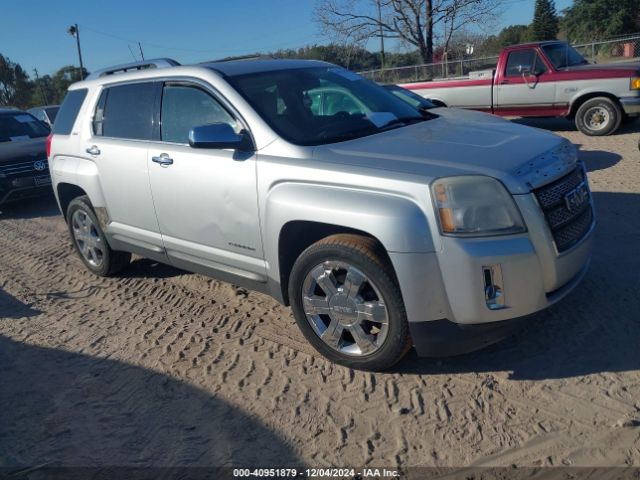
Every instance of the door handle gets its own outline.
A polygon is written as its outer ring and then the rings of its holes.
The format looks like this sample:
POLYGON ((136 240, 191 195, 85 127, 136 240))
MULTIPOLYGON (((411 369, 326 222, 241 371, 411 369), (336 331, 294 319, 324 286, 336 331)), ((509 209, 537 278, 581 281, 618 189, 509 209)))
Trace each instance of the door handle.
POLYGON ((509 80, 505 80, 507 79, 501 81, 502 86, 503 85, 509 84, 510 83, 509 80))
POLYGON ((99 148, 95 145, 94 145, 89 148, 86 149, 86 153, 90 154, 91 155, 100 155, 101 152, 99 148))
POLYGON ((173 159, 169 157, 167 153, 163 153, 158 156, 154 156, 152 157, 152 161, 161 165, 161 166, 165 166, 172 165, 173 163, 173 159))

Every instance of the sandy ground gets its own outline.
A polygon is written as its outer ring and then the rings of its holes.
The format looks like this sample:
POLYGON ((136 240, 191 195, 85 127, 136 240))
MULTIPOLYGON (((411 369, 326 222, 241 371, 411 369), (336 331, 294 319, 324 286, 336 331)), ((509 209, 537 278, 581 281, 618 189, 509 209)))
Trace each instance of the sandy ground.
POLYGON ((579 144, 587 165, 599 217, 595 255, 588 277, 569 298, 543 315, 515 337, 477 353, 446 360, 419 359, 412 352, 394 371, 382 374, 363 373, 336 366, 315 354, 300 335, 288 310, 267 297, 138 258, 118 279, 100 279, 86 272, 73 251, 63 222, 49 198, 6 209, 0 217, 0 466, 39 465, 228 465, 389 466, 400 465, 465 466, 640 465, 640 153, 637 148, 640 123, 625 128, 621 134, 603 139, 585 138, 564 121, 522 122, 551 129, 579 144))

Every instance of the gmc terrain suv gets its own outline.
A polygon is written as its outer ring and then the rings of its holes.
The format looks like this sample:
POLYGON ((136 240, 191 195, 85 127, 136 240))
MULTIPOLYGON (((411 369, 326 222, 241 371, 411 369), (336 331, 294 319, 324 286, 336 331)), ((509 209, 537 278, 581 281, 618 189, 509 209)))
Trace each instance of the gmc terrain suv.
POLYGON ((253 59, 180 66, 173 60, 163 59, 105 69, 71 86, 56 120, 48 148, 55 193, 77 251, 88 269, 99 275, 112 275, 125 266, 133 253, 266 293, 292 308, 298 325, 308 340, 325 357, 349 367, 377 370, 393 365, 414 345, 420 355, 446 355, 469 351, 503 338, 520 320, 560 300, 581 281, 589 262, 595 221, 586 173, 573 145, 553 134, 514 124, 486 114, 442 108, 418 110, 389 91, 349 71, 324 62, 253 59))

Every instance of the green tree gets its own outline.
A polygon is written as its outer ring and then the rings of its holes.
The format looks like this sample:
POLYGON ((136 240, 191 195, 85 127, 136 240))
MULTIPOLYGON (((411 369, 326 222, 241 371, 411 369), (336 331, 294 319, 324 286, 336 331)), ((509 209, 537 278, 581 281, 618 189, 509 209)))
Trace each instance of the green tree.
POLYGON ((563 27, 571 41, 586 41, 639 32, 640 28, 640 0, 575 0, 573 5, 564 11, 563 27))
POLYGON ((559 29, 559 21, 555 7, 555 2, 552 0, 536 0, 533 23, 530 25, 531 40, 539 41, 556 39, 559 29))
POLYGON ((29 106, 31 98, 32 86, 28 75, 21 66, 0 54, 0 105, 13 106, 21 108, 25 108, 29 106))
POLYGON ((504 28, 497 37, 501 47, 504 47, 524 43, 531 40, 531 28, 526 25, 513 25, 504 28))

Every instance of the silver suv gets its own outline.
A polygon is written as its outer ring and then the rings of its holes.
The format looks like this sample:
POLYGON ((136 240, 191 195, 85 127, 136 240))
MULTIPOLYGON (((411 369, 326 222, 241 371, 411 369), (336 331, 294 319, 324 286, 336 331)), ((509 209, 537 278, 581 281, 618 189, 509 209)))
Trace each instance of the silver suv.
POLYGON ((414 345, 420 355, 448 355, 470 351, 503 338, 525 318, 560 300, 581 281, 589 262, 595 221, 586 173, 572 144, 553 134, 521 126, 486 114, 442 108, 420 111, 383 88, 347 70, 325 62, 253 59, 183 66, 166 59, 105 69, 71 86, 54 125, 48 149, 54 189, 75 246, 86 267, 97 275, 113 275, 127 264, 132 253, 269 294, 292 309, 301 331, 321 354, 348 367, 376 370, 391 367, 414 345))

